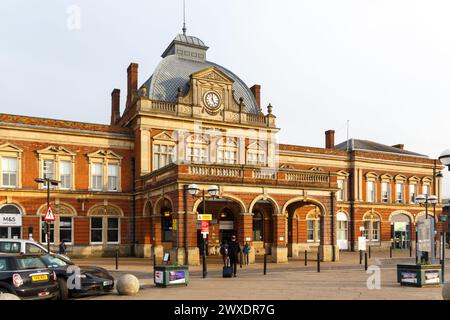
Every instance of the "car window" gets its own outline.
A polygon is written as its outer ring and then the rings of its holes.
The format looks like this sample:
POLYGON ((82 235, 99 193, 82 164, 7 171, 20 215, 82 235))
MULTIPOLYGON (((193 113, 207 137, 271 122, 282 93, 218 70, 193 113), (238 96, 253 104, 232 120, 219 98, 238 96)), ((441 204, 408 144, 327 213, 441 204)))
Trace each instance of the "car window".
POLYGON ((7 271, 11 270, 9 262, 9 259, 4 257, 0 257, 0 272, 3 271, 7 271))
POLYGON ((46 267, 43 261, 37 257, 17 257, 17 266, 19 270, 36 269, 42 268, 46 268, 46 267))
POLYGON ((20 242, 2 242, 4 241, 0 242, 0 252, 5 253, 20 253, 20 242))
POLYGON ((45 255, 40 258, 45 262, 45 263, 48 267, 52 268, 63 267, 68 265, 68 263, 67 263, 61 259, 55 256, 47 255, 45 255))
POLYGON ((35 253, 41 254, 46 252, 41 248, 33 244, 27 243, 26 246, 26 253, 37 254, 35 253))

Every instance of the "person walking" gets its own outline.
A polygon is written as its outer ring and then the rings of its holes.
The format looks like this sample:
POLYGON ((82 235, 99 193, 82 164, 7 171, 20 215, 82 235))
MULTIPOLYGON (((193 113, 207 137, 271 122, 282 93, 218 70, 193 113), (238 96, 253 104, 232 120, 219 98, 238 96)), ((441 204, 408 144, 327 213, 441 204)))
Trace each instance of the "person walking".
POLYGON ((65 255, 66 253, 66 249, 65 240, 62 240, 59 246, 59 254, 65 255))
POLYGON ((234 278, 235 276, 236 278, 237 266, 238 261, 239 263, 239 258, 241 250, 239 243, 236 241, 236 237, 234 234, 231 239, 231 243, 229 245, 229 257, 230 263, 233 269, 234 278))
POLYGON ((244 246, 243 250, 244 256, 244 261, 245 265, 249 265, 249 254, 251 250, 251 248, 249 242, 247 241, 244 246))
POLYGON ((229 251, 229 246, 226 240, 224 240, 220 247, 220 249, 219 251, 222 256, 224 264, 224 267, 228 267, 230 266, 229 251))

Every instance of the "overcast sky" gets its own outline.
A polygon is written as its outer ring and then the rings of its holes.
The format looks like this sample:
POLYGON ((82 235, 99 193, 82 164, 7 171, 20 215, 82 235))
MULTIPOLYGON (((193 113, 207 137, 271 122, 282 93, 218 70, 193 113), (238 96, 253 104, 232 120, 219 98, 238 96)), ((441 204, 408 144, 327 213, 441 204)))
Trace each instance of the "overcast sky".
MULTIPOLYGON (((284 143, 324 147, 324 130, 335 129, 337 143, 346 139, 346 121, 350 119, 350 136, 391 145, 403 143, 406 149, 436 157, 445 149, 450 148, 448 129, 450 107, 450 1, 376 0, 312 0, 308 1, 242 0, 187 0, 187 34, 197 36, 210 47, 206 58, 233 71, 250 86, 258 82, 262 87, 262 105, 272 102, 280 131, 279 141, 284 143)), ((160 55, 182 27, 182 0, 149 1, 51 0, 42 1, 0 0, 0 112, 89 122, 110 123, 110 94, 113 88, 121 88, 123 110, 126 92, 126 68, 131 61, 139 64, 139 85, 149 77, 160 60, 160 55), (77 7, 80 14, 80 29, 76 25, 77 7)), ((450 197, 450 176, 445 172, 444 194, 450 197)))

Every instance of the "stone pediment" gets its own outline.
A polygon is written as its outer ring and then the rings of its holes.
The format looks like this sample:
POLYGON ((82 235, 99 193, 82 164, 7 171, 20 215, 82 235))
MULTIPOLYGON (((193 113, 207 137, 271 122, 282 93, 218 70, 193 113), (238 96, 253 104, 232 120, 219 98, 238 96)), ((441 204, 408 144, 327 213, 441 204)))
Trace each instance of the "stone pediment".
POLYGON ((20 148, 14 145, 9 143, 5 143, 5 144, 0 145, 0 151, 8 152, 21 153, 24 151, 20 148))
POLYGON ((49 146, 49 147, 37 151, 38 154, 49 154, 75 156, 76 154, 61 146, 49 146))
POLYGON ((95 151, 97 152, 89 153, 87 156, 90 158, 105 158, 112 159, 121 160, 123 157, 119 155, 114 152, 113 151, 100 149, 101 150, 95 151))
POLYGON ((170 141, 174 141, 174 138, 165 131, 162 132, 158 134, 153 137, 153 140, 159 140, 170 141))
POLYGON ((218 69, 214 67, 210 67, 205 69, 204 69, 194 73, 190 76, 194 79, 203 79, 216 82, 222 82, 228 84, 232 84, 234 81, 230 78, 224 73, 218 69))

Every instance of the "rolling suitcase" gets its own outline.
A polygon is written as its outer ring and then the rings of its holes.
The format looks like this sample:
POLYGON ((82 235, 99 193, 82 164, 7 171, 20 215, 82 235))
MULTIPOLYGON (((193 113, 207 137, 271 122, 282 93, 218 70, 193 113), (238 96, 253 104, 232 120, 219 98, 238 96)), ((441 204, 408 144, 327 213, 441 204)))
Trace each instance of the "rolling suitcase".
POLYGON ((233 267, 225 267, 224 265, 223 270, 223 278, 231 278, 233 274, 233 267))

